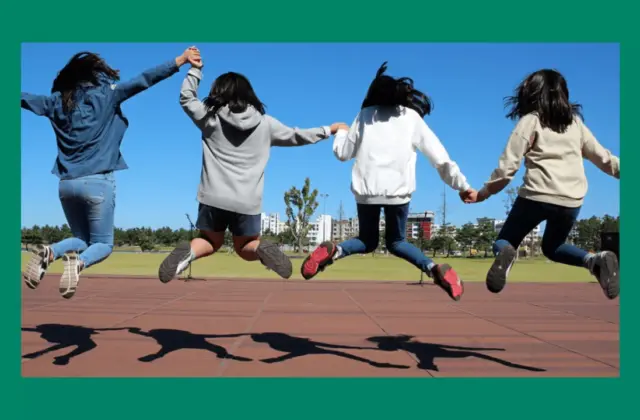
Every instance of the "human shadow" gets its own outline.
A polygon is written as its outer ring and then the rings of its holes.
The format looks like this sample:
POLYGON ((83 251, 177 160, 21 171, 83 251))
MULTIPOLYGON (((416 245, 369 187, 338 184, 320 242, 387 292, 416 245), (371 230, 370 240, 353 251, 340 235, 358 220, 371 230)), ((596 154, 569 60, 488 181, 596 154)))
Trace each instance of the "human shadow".
POLYGON ((228 338, 239 337, 246 334, 208 335, 210 334, 195 334, 188 331, 171 329, 152 329, 148 331, 143 331, 139 328, 128 328, 129 332, 135 334, 146 337, 153 338, 161 348, 156 353, 152 353, 137 359, 142 362, 151 362, 163 357, 170 353, 184 349, 199 349, 208 351, 215 354, 219 359, 230 359, 238 361, 253 361, 251 359, 230 354, 224 347, 207 341, 208 338, 228 338))
POLYGON ((317 354, 327 354, 365 363, 378 368, 385 368, 408 369, 409 366, 398 365, 387 363, 382 363, 342 351, 340 350, 378 350, 377 348, 365 347, 359 347, 333 344, 316 341, 306 338, 291 336, 284 333, 268 332, 251 334, 251 337, 255 342, 268 344, 273 349, 286 354, 277 357, 261 359, 262 362, 270 364, 277 363, 303 356, 317 354))
POLYGON ((482 348, 466 347, 414 341, 413 336, 405 335, 398 335, 396 336, 378 336, 369 338, 366 340, 377 344, 378 349, 385 351, 390 351, 403 350, 413 354, 417 357, 419 363, 417 367, 424 370, 439 371, 438 367, 435 363, 435 359, 440 358, 465 358, 472 357, 497 363, 507 367, 535 372, 543 372, 546 370, 540 368, 517 364, 492 356, 478 352, 483 351, 505 351, 505 349, 497 348, 482 348))
POLYGON ((61 324, 41 324, 34 328, 22 327, 22 331, 29 332, 35 332, 41 334, 41 338, 53 344, 53 345, 45 349, 23 355, 22 358, 29 359, 34 359, 51 352, 71 347, 76 348, 66 354, 54 357, 53 364, 58 365, 67 365, 72 358, 95 349, 97 345, 92 337, 100 332, 107 331, 125 330, 128 328, 93 328, 80 326, 61 324))

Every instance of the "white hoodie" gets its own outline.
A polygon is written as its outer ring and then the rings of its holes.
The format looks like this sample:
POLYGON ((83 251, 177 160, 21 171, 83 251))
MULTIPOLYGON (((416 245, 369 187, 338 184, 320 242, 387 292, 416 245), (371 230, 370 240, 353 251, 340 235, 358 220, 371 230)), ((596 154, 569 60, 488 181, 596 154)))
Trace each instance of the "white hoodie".
POLYGON ((457 165, 450 157, 440 141, 417 112, 412 109, 400 106, 396 108, 372 106, 361 110, 349 130, 339 130, 336 134, 333 146, 334 153, 341 162, 355 158, 355 163, 353 167, 351 189, 359 204, 370 204, 397 205, 409 203, 416 186, 415 169, 417 156, 415 151, 420 150, 438 172, 442 180, 454 190, 465 191, 470 187, 457 165))

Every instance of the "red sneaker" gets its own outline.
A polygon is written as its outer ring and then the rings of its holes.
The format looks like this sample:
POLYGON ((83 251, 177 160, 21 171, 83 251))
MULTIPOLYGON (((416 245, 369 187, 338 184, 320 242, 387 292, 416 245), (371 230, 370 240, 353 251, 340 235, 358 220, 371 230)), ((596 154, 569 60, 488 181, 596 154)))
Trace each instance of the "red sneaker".
POLYGON ((464 292, 464 284, 456 272, 447 264, 443 264, 441 265, 436 265, 432 270, 434 278, 434 283, 443 289, 453 300, 458 301, 460 300, 464 292))
POLYGON ((323 271, 326 266, 333 263, 333 258, 338 248, 331 242, 324 242, 318 246, 304 261, 301 268, 301 273, 304 279, 309 280, 319 273, 317 272, 323 271))

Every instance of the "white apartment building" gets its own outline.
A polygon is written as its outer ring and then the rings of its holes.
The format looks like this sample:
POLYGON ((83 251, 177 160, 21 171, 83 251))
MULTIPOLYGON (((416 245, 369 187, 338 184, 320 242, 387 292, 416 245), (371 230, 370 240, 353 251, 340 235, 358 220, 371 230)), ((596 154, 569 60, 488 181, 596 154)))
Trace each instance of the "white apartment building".
POLYGON ((307 235, 311 246, 315 246, 325 241, 330 241, 332 237, 332 217, 329 215, 320 215, 315 222, 311 223, 309 231, 307 235))
POLYGON ((268 230, 272 235, 277 235, 283 231, 282 227, 285 223, 280 221, 280 217, 279 213, 270 213, 272 214, 261 213, 261 234, 264 235, 268 230))

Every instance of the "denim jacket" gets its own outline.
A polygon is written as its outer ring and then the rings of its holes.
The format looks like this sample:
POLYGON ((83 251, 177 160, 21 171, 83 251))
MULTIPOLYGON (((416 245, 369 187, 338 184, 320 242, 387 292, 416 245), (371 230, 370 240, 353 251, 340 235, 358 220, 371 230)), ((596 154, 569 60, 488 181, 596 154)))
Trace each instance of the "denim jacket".
POLYGON ((37 115, 47 117, 50 121, 56 136, 58 153, 52 172, 61 179, 72 179, 89 175, 111 172, 128 168, 120 152, 120 146, 129 123, 119 106, 128 99, 176 73, 179 69, 174 59, 144 72, 131 80, 119 83, 103 78, 97 85, 89 84, 79 87, 76 92, 74 109, 68 114, 63 111, 61 94, 57 92, 49 96, 21 92, 21 107, 30 111, 37 115))

